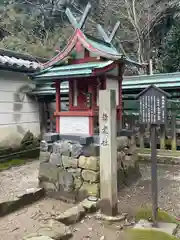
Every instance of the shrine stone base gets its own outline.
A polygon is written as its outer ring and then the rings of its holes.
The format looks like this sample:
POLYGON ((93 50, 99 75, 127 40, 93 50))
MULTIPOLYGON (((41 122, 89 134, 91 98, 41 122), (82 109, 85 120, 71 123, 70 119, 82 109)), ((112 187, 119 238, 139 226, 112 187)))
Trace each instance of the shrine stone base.
MULTIPOLYGON (((44 139, 41 143, 39 177, 39 185, 45 189, 48 196, 66 201, 76 202, 80 201, 89 196, 100 197, 100 175, 99 140, 98 136, 91 137, 79 135, 61 135, 49 133, 44 136, 44 139)), ((126 185, 140 176, 138 163, 137 161, 136 148, 131 138, 132 137, 121 136, 117 137, 118 155, 118 189, 120 190, 125 185, 126 185)))

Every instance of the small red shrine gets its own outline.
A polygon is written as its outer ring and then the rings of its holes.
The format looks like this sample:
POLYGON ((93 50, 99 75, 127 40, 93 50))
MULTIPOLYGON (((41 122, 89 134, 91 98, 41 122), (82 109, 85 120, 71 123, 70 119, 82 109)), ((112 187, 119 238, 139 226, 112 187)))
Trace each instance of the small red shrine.
POLYGON ((70 21, 74 28, 74 33, 68 42, 66 47, 54 57, 43 65, 43 69, 32 77, 35 81, 43 83, 44 82, 54 82, 56 89, 56 111, 54 114, 56 118, 56 132, 63 134, 83 134, 93 136, 98 127, 98 94, 99 90, 108 89, 116 89, 117 117, 117 121, 122 121, 122 77, 125 64, 136 64, 139 68, 141 65, 123 57, 112 44, 112 42, 119 25, 119 21, 116 25, 110 36, 107 35, 101 25, 97 25, 97 29, 102 38, 101 40, 88 35, 84 32, 83 28, 91 7, 92 5, 88 4, 79 22, 75 19, 69 8, 66 9, 66 13, 70 21), (61 99, 60 90, 60 83, 63 81, 69 81, 69 111, 61 111, 60 106, 61 99), (72 59, 72 54, 76 56, 72 59))

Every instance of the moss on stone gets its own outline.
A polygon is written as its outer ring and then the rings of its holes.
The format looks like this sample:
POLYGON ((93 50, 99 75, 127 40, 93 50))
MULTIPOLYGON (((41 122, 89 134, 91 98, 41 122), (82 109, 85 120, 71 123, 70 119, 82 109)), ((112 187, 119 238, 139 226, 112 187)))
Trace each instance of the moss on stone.
POLYGON ((128 229, 127 232, 127 239, 130 240, 141 240, 139 239, 144 240, 176 240, 178 239, 174 236, 168 234, 164 232, 159 231, 154 229, 128 229))
POLYGON ((25 135, 20 144, 21 145, 2 147, 0 147, 0 161, 9 160, 13 159, 14 158, 18 159, 25 158, 23 159, 35 158, 39 157, 40 150, 39 149, 40 144, 39 139, 34 136, 33 135, 32 133, 28 131, 25 135))
MULTIPOLYGON (((146 207, 144 208, 142 208, 138 210, 135 217, 136 221, 139 221, 140 219, 151 220, 152 218, 152 210, 150 208, 146 207)), ((157 221, 161 222, 174 223, 179 224, 179 222, 175 219, 176 218, 170 215, 166 212, 161 210, 158 210, 157 221)))
POLYGON ((34 136, 33 133, 32 133, 29 131, 27 131, 23 138, 21 142, 21 145, 28 145, 32 144, 33 140, 34 140, 34 136))
POLYGON ((7 169, 8 169, 11 167, 20 165, 24 164, 31 159, 37 159, 39 156, 40 152, 39 145, 40 145, 39 140, 38 138, 34 137, 32 133, 28 131, 22 140, 20 145, 3 147, 0 147, 0 171, 7 169))
POLYGON ((6 162, 0 163, 0 171, 8 169, 11 167, 16 166, 22 165, 26 163, 27 162, 23 159, 12 159, 14 160, 10 160, 6 162))

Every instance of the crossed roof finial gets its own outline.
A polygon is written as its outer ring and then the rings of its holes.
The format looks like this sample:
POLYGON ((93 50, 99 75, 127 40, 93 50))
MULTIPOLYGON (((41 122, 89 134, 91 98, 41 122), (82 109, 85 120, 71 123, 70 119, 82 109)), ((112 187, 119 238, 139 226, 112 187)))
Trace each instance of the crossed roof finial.
MULTIPOLYGON (((66 10, 66 14, 73 27, 76 29, 82 29, 84 26, 86 20, 90 11, 91 7, 92 7, 90 3, 88 3, 84 11, 80 20, 81 21, 77 21, 77 20, 73 15, 70 9, 68 7, 66 10)), ((100 35, 106 43, 111 43, 117 31, 120 24, 119 20, 115 25, 113 30, 111 34, 108 37, 108 35, 100 24, 97 25, 97 29, 100 35)))
POLYGON ((77 29, 82 29, 84 25, 89 13, 91 8, 91 5, 92 4, 88 3, 79 22, 76 19, 73 15, 70 9, 68 7, 66 10, 66 14, 73 27, 76 29, 79 28, 77 29))
POLYGON ((111 43, 117 31, 120 24, 119 20, 115 25, 113 30, 111 34, 110 35, 109 37, 103 28, 100 24, 97 25, 97 29, 99 33, 105 42, 110 43, 111 43))

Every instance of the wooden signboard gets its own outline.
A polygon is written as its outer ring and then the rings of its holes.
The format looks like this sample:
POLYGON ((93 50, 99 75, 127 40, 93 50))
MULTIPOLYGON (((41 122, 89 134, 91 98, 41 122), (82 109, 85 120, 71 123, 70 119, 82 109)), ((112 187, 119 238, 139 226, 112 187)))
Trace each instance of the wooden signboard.
POLYGON ((156 86, 151 85, 143 91, 138 95, 138 98, 140 102, 140 123, 143 124, 150 124, 161 125, 166 123, 167 119, 167 98, 171 96, 170 95, 159 88, 155 87, 156 86))

